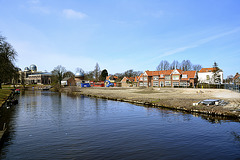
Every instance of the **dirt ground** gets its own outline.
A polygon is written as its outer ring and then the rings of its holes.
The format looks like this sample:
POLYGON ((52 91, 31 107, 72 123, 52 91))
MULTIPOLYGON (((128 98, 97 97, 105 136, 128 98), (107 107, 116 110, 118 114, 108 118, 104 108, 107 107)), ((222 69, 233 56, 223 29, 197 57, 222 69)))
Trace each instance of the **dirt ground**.
POLYGON ((110 88, 96 88, 90 87, 92 88, 72 88, 68 91, 66 88, 65 92, 72 92, 75 94, 79 94, 97 97, 117 100, 148 104, 149 103, 152 105, 161 106, 178 109, 186 110, 190 111, 203 112, 212 114, 225 115, 232 115, 240 117, 240 93, 228 90, 222 89, 208 89, 176 88, 116 88, 118 87, 110 88), (221 99, 229 103, 225 106, 202 106, 204 105, 197 106, 193 106, 193 104, 206 99, 221 99))

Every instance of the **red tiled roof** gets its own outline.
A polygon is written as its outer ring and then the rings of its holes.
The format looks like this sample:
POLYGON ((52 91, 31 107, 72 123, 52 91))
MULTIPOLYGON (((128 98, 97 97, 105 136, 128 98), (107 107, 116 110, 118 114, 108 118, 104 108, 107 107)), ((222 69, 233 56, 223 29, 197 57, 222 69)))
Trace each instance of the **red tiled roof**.
POLYGON ((199 73, 208 72, 212 72, 217 69, 215 68, 202 68, 199 72, 199 73))
POLYGON ((183 78, 180 80, 189 80, 191 78, 195 78, 196 72, 197 71, 186 71, 182 72, 183 75, 187 75, 187 78, 183 78))
POLYGON ((109 80, 110 77, 114 77, 112 78, 117 79, 119 78, 116 76, 108 76, 107 75, 106 80, 109 80))
POLYGON ((135 80, 135 77, 125 77, 120 81, 122 82, 126 82, 128 80, 132 82, 136 81, 135 80))
MULTIPOLYGON (((171 75, 174 70, 163 70, 161 71, 146 71, 147 75, 150 76, 159 76, 160 78, 164 78, 166 74, 167 75, 171 75), (160 76, 163 74, 163 77, 160 76)), ((191 78, 195 78, 196 74, 196 71, 183 71, 179 69, 176 70, 182 75, 188 75, 187 78, 183 78, 180 80, 189 80, 191 78)))

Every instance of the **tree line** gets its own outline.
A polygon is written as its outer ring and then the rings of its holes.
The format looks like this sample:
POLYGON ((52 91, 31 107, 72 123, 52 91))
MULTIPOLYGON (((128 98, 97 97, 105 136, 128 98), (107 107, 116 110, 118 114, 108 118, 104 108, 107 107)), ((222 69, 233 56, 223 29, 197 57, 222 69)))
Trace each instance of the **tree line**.
POLYGON ((171 64, 166 60, 162 60, 156 68, 157 71, 163 70, 167 70, 180 69, 184 71, 189 71, 194 70, 198 71, 202 69, 202 66, 198 64, 194 65, 195 64, 192 64, 190 60, 183 60, 181 63, 176 60, 174 60, 171 64))
MULTIPOLYGON (((85 72, 82 68, 78 67, 76 69, 76 73, 80 73, 80 74, 84 75, 84 78, 91 81, 105 81, 105 80, 108 75, 108 71, 106 69, 100 70, 100 67, 98 63, 96 63, 96 64, 93 71, 85 72)), ((57 84, 61 85, 61 82, 64 78, 69 77, 75 77, 75 74, 73 72, 69 71, 67 71, 65 67, 60 65, 59 65, 53 69, 52 74, 52 82, 53 84, 57 84)))
MULTIPOLYGON (((81 68, 80 67, 76 68, 76 73, 79 73, 84 75, 84 79, 86 79, 92 81, 105 81, 107 76, 109 75, 107 70, 105 69, 101 70, 99 65, 97 62, 96 64, 93 71, 90 71, 86 72, 81 68)), ((61 82, 64 78, 69 77, 75 77, 75 75, 73 72, 69 71, 66 70, 66 68, 60 65, 59 65, 53 69, 52 74, 52 83, 61 85, 61 82)), ((139 76, 144 72, 140 71, 134 71, 133 68, 122 73, 116 73, 112 75, 118 77, 117 81, 121 81, 123 77, 132 77, 139 76)))
POLYGON ((0 36, 0 89, 2 88, 1 84, 4 83, 11 83, 13 79, 17 80, 19 78, 18 69, 15 65, 14 63, 16 59, 17 53, 14 49, 11 44, 6 41, 6 38, 1 35, 0 36))

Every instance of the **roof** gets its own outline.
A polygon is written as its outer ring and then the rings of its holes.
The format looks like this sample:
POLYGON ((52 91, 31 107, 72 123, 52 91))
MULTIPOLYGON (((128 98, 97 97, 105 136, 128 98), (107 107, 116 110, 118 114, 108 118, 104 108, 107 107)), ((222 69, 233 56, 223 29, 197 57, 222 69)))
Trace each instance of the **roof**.
POLYGON ((128 80, 132 82, 136 81, 135 80, 135 77, 125 77, 120 81, 122 82, 126 82, 128 80))
POLYGON ((188 75, 187 78, 181 78, 181 80, 189 80, 191 77, 192 79, 195 78, 196 74, 196 71, 185 71, 181 74, 184 75, 188 75))
POLYGON ((73 77, 64 77, 66 78, 62 79, 62 81, 66 81, 70 79, 71 78, 73 77))
POLYGON ((109 80, 115 80, 119 78, 116 76, 110 75, 112 76, 107 76, 106 79, 107 80, 111 79, 109 80))
MULTIPOLYGON (((218 69, 216 68, 202 68, 198 73, 211 72, 216 71, 218 69)), ((223 71, 221 69, 218 70, 223 71)))
MULTIPOLYGON (((166 75, 169 75, 174 74, 172 73, 176 70, 161 70, 163 71, 145 71, 148 76, 159 76, 159 78, 165 78, 166 75), (164 76, 161 76, 162 75, 164 76)), ((187 78, 183 78, 180 80, 189 80, 191 78, 195 78, 196 74, 197 71, 183 71, 179 69, 176 69, 177 72, 178 71, 180 75, 188 75, 187 78)), ((140 75, 139 78, 142 76, 144 75, 140 75)))

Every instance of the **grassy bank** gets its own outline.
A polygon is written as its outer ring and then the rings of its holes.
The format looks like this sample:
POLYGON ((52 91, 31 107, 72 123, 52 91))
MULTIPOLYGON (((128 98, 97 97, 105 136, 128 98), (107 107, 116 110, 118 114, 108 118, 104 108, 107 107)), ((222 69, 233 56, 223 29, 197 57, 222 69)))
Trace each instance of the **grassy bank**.
POLYGON ((7 99, 11 93, 12 91, 11 92, 11 87, 7 88, 0 89, 0 107, 1 107, 3 103, 4 105, 4 103, 7 99))

